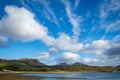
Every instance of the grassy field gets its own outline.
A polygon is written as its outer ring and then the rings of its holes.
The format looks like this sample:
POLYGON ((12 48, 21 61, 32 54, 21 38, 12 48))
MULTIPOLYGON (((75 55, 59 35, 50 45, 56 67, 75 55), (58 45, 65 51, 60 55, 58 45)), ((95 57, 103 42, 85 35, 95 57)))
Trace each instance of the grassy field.
POLYGON ((19 73, 0 73, 0 80, 40 80, 40 77, 32 77, 20 76, 23 74, 19 73))
POLYGON ((69 72, 113 72, 120 71, 120 68, 110 67, 105 67, 91 66, 41 66, 43 67, 39 66, 38 67, 28 66, 2 66, 0 71, 3 72, 13 72, 11 71, 18 72, 58 72, 62 71, 69 72))

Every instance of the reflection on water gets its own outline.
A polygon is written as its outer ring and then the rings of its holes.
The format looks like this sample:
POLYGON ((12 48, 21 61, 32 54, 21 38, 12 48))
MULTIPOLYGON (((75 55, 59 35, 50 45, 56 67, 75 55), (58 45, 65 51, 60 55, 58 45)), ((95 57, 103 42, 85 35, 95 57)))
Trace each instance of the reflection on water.
POLYGON ((56 73, 57 74, 53 73, 41 74, 43 73, 39 74, 22 74, 12 73, 4 74, 0 73, 0 80, 120 80, 120 72, 97 72, 99 73, 95 72, 93 73, 91 72, 89 73, 65 73, 58 74, 56 73))

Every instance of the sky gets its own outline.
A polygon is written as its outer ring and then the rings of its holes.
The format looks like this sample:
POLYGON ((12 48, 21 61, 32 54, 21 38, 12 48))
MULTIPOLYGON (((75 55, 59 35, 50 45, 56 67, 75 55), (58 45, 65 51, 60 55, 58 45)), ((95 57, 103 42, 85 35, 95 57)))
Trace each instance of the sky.
POLYGON ((90 65, 99 66, 113 66, 120 65, 120 0, 0 0, 0 58, 7 59, 14 59, 27 58, 38 59, 39 61, 44 63, 48 65, 52 65, 64 62, 71 64, 75 62, 78 62, 90 65))

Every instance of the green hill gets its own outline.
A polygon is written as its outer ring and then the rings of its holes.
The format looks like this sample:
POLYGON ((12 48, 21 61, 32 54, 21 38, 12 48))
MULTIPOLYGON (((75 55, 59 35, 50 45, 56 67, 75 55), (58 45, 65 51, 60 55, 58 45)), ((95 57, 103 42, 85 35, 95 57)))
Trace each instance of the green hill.
POLYGON ((38 70, 38 67, 43 66, 48 66, 44 64, 35 59, 26 59, 14 60, 10 60, 0 59, 0 70, 3 71, 34 71, 38 70))

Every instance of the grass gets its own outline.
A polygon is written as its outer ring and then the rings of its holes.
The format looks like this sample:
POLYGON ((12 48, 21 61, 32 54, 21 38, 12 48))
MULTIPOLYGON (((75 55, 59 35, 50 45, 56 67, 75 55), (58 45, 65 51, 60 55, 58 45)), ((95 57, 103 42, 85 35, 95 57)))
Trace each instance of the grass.
POLYGON ((33 77, 21 76, 23 74, 19 73, 6 73, 4 74, 0 74, 0 80, 40 80, 40 77, 33 77))

